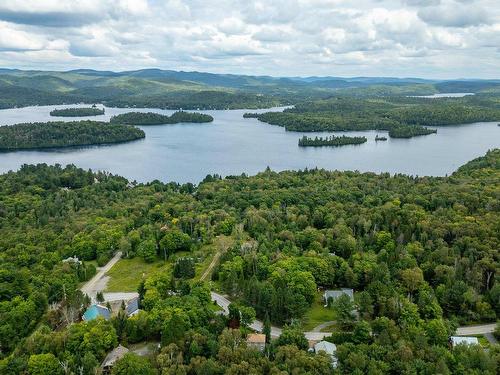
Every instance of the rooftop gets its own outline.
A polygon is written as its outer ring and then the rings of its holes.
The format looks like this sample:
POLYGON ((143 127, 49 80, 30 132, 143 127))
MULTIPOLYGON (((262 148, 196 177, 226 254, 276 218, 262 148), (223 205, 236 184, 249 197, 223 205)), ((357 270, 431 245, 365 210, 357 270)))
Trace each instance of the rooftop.
POLYGON ((131 315, 138 311, 139 309, 139 301, 138 297, 135 297, 128 302, 126 308, 127 315, 131 315))
POLYGON ((123 357, 123 356, 129 352, 129 349, 126 348, 121 345, 119 345, 109 353, 108 354, 104 360, 101 366, 104 368, 107 367, 112 367, 116 361, 117 361, 123 357))
POLYGON ((266 335, 264 334, 249 334, 247 337, 247 341, 248 343, 259 344, 265 344, 266 340, 266 335))
POLYGON ((100 316, 107 320, 111 317, 111 314, 109 310, 105 307, 100 305, 94 305, 96 304, 92 305, 87 309, 83 315, 83 320, 88 321, 93 320, 99 317, 100 316))
POLYGON ((345 294, 349 296, 352 301, 354 293, 353 289, 347 288, 341 288, 343 289, 335 290, 326 290, 324 293, 324 297, 327 301, 329 298, 336 299, 342 295, 345 294))
POLYGON ((478 345, 479 343, 477 337, 457 336, 451 336, 450 339, 453 346, 462 344, 469 345, 478 345))
POLYGON ((319 351, 323 351, 327 353, 329 355, 335 355, 336 351, 336 345, 332 343, 325 341, 321 341, 314 345, 314 349, 317 354, 319 351))

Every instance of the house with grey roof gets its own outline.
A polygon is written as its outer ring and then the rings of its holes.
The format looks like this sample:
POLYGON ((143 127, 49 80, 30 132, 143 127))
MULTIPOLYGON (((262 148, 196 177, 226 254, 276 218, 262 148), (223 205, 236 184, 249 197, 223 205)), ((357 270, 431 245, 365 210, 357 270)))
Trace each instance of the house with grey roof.
POLYGON ((320 341, 314 345, 314 351, 317 355, 320 352, 325 352, 331 359, 332 366, 335 368, 337 367, 336 346, 336 345, 327 341, 320 341))
POLYGON ((120 345, 119 345, 109 353, 107 355, 101 365, 104 374, 110 373, 112 368, 116 362, 125 356, 129 351, 129 349, 120 345))
POLYGON ((347 288, 340 288, 342 289, 334 290, 326 290, 323 295, 324 303, 325 301, 325 306, 327 306, 329 301, 334 301, 338 298, 343 295, 347 295, 350 299, 350 300, 354 302, 354 293, 353 289, 347 288))
POLYGON ((126 307, 126 312, 128 317, 135 315, 140 311, 139 306, 139 299, 140 298, 136 297, 128 301, 126 307))

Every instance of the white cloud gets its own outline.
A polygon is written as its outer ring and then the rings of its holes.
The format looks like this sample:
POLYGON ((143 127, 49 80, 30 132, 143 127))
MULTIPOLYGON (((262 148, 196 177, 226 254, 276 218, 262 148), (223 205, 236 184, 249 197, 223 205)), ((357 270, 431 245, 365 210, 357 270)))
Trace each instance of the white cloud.
POLYGON ((2 66, 57 69, 83 67, 119 70, 155 66, 160 68, 254 74, 289 75, 391 75, 439 77, 473 76, 496 77, 500 69, 500 4, 495 0, 359 0, 355 2, 340 0, 256 0, 164 0, 3 0, 0 4, 0 62, 2 66), (472 66, 483 66, 481 70, 470 70, 472 66))

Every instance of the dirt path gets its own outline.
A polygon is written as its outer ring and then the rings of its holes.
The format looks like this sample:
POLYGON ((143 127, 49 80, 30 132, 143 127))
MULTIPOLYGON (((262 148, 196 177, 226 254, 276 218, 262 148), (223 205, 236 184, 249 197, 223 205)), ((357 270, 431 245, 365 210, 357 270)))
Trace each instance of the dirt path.
POLYGON ((80 289, 83 293, 88 295, 90 298, 94 299, 97 293, 104 290, 106 285, 106 278, 105 274, 121 259, 122 253, 118 251, 109 262, 105 266, 98 268, 98 271, 95 276, 84 284, 80 289))
POLYGON ((321 332, 322 330, 327 328, 335 324, 335 321, 328 321, 323 323, 322 323, 312 329, 312 332, 321 332))
POLYGON ((226 252, 232 242, 229 238, 224 236, 224 237, 221 236, 216 238, 217 245, 216 246, 217 248, 216 253, 213 258, 209 265, 200 278, 200 281, 206 281, 211 275, 216 265, 217 265, 222 254, 226 252))

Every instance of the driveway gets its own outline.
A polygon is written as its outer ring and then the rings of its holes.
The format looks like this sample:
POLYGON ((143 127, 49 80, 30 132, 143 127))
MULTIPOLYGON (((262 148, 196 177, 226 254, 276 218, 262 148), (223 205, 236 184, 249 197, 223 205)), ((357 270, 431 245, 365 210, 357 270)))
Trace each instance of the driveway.
POLYGON ((97 269, 97 273, 79 289, 85 294, 86 294, 93 300, 95 299, 97 292, 101 292, 106 288, 107 278, 108 277, 104 275, 121 259, 122 252, 117 252, 109 262, 104 266, 97 269))

